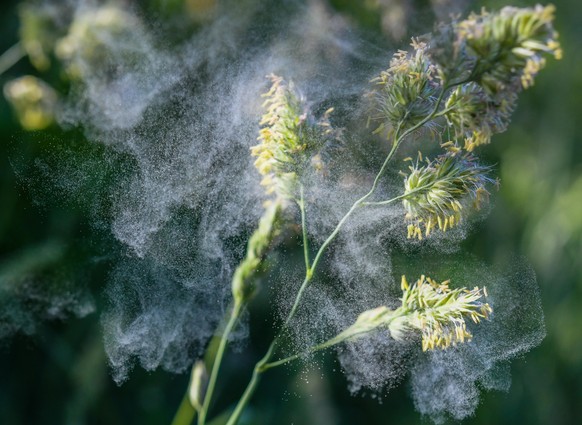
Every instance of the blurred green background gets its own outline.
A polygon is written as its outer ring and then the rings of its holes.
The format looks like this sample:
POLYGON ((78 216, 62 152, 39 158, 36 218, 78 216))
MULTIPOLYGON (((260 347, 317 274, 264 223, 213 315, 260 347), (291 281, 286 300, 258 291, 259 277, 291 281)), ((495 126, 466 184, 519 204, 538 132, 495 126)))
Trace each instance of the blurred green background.
MULTIPOLYGON (((72 130, 67 134, 73 148, 61 151, 55 135, 63 136, 57 128, 32 133, 23 130, 6 100, 0 97, 0 319, 18 313, 25 328, 0 341, 0 424, 169 424, 187 386, 188 378, 162 372, 148 373, 137 367, 128 382, 119 387, 111 381, 103 348, 99 314, 108 261, 92 261, 100 239, 108 240, 108 232, 90 227, 92 202, 99 197, 99 183, 108 177, 102 174, 82 182, 88 193, 86 203, 45 193, 27 183, 29 166, 38 157, 56 161, 73 151, 80 157, 99 158, 99 148, 82 143, 84 136, 72 130), (69 294, 59 312, 50 311, 50 298, 52 293, 69 294)), ((508 393, 485 392, 475 416, 463 422, 469 424, 582 424, 582 174, 582 135, 576 130, 582 105, 582 24, 582 12, 579 0, 558 0, 556 24, 564 50, 564 60, 550 63, 537 79, 535 87, 522 95, 510 129, 482 150, 487 162, 497 164, 502 185, 494 195, 493 210, 464 243, 462 248, 493 265, 516 255, 525 255, 537 273, 548 334, 541 345, 512 363, 513 383, 508 393)), ((335 361, 329 355, 322 370, 306 371, 296 367, 274 372, 264 380, 252 405, 261 424, 415 424, 425 422, 414 409, 405 384, 389 393, 381 402, 369 396, 351 396, 335 361)), ((410 35, 428 31, 425 24, 436 16, 428 0, 369 2, 330 0, 330 5, 369 31, 404 41, 410 35), (398 6, 404 11, 402 15, 388 16, 398 6)), ((226 407, 242 390, 253 363, 267 346, 272 330, 267 327, 264 310, 257 306, 251 317, 251 340, 244 352, 227 358, 222 381, 218 389, 219 407, 226 407)), ((0 7, 0 53, 17 43, 19 24, 16 1, 3 1, 0 7)), ((173 14, 181 1, 152 1, 142 4, 143 10, 160 20, 173 14)), ((18 76, 31 73, 39 75, 26 58, 0 75, 0 86, 18 76)), ((462 9, 498 8, 507 4, 501 1, 462 3, 462 9)), ((56 84, 58 76, 48 71, 41 77, 56 84)), ((536 2, 515 1, 511 5, 526 6, 536 2)))

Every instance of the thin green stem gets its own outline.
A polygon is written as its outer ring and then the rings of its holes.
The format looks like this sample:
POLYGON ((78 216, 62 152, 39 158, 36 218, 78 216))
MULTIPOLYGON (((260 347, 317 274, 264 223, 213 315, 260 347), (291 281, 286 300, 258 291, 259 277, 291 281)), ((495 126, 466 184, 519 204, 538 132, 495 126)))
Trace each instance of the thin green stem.
POLYGON ((244 409, 250 400, 260 380, 260 372, 255 368, 252 375, 251 379, 244 392, 235 409, 231 415, 226 425, 233 425, 237 424, 244 409))
POLYGON ((336 345, 346 341, 351 340, 360 335, 368 333, 382 327, 388 327, 392 321, 398 317, 408 314, 408 310, 401 308, 391 311, 389 316, 384 317, 381 322, 374 323, 370 323, 363 325, 357 322, 329 340, 314 346, 310 347, 302 353, 297 353, 276 361, 264 364, 260 369, 261 372, 283 365, 300 358, 336 345))
POLYGON ((238 403, 230 417, 226 425, 236 425, 243 411, 253 395, 260 380, 262 372, 262 369, 271 357, 276 347, 279 335, 277 335, 269 347, 265 355, 255 366, 251 379, 238 403))
POLYGON ((283 365, 315 352, 319 351, 337 344, 342 341, 329 340, 321 344, 311 347, 303 353, 298 353, 276 361, 267 363, 262 366, 260 370, 261 373, 273 368, 283 365))
POLYGON ((363 205, 366 206, 370 205, 371 206, 379 206, 388 205, 399 200, 405 199, 419 192, 421 192, 431 187, 433 184, 425 184, 427 185, 420 186, 408 192, 384 201, 372 202, 364 202, 363 205))
POLYGON ((416 190, 408 193, 397 196, 388 200, 376 202, 367 202, 363 203, 363 205, 368 206, 375 206, 388 205, 399 200, 405 199, 411 195, 412 193, 416 192, 416 190))
POLYGON ((315 346, 310 348, 310 349, 303 353, 298 353, 276 361, 267 363, 262 367, 260 371, 261 373, 273 368, 283 365, 298 359, 309 354, 313 352, 318 351, 318 346, 315 346))
POLYGON ((0 55, 0 75, 1 75, 13 66, 26 55, 26 53, 20 42, 19 41, 0 55))
POLYGON ((374 329, 366 329, 361 331, 346 333, 341 333, 335 337, 329 340, 315 346, 310 347, 309 349, 301 353, 297 353, 282 359, 264 364, 260 369, 260 372, 265 372, 266 370, 274 368, 288 363, 299 359, 315 352, 320 351, 333 346, 350 339, 361 334, 369 332, 374 329))
POLYGON ((204 397, 204 401, 199 413, 198 420, 198 425, 205 425, 207 414, 215 387, 218 375, 226 347, 228 343, 228 339, 240 315, 242 308, 242 304, 239 302, 235 302, 221 338, 217 353, 213 363, 211 374, 209 378, 208 386, 204 397))
POLYGON ((435 114, 433 118, 437 118, 445 115, 449 112, 455 109, 454 107, 450 107, 442 110, 436 114, 435 114))
POLYGON ((451 88, 456 85, 464 83, 461 83, 445 86, 439 95, 435 103, 435 105, 431 113, 422 120, 402 133, 398 138, 395 137, 394 144, 398 147, 406 137, 412 133, 437 116, 438 110, 446 92, 451 88))
POLYGON ((375 191, 379 181, 385 172, 388 164, 394 155, 400 143, 400 138, 398 135, 400 131, 400 124, 396 130, 394 135, 395 141, 382 166, 376 176, 370 190, 355 202, 344 216, 339 222, 336 227, 321 246, 316 255, 311 268, 311 273, 313 274, 323 254, 328 246, 335 238, 345 223, 356 209, 362 205, 375 191))
POLYGON ((297 202, 300 209, 301 215, 302 237, 305 264, 306 270, 310 270, 309 247, 308 242, 306 222, 305 201, 304 192, 304 188, 302 184, 300 187, 300 200, 297 202))
POLYGON ((310 272, 311 268, 306 274, 306 276, 299 290, 294 303, 288 315, 282 328, 278 334, 275 338, 274 342, 278 340, 283 330, 287 328, 288 324, 290 323, 294 316, 298 307, 303 294, 309 283, 313 275, 310 272))

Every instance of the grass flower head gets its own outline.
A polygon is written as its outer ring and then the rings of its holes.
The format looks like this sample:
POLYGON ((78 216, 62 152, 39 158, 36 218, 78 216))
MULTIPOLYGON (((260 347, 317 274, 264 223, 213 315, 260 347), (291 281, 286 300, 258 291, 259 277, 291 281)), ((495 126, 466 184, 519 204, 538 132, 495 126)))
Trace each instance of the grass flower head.
POLYGON ((464 148, 469 152, 478 146, 489 143, 492 135, 505 131, 508 125, 517 100, 517 94, 509 93, 502 97, 495 97, 488 95, 477 83, 469 83, 455 88, 448 97, 445 103, 445 116, 449 127, 454 134, 456 139, 464 142, 464 148))
POLYGON ((479 14, 472 14, 465 20, 455 22, 450 26, 442 26, 433 37, 432 57, 442 70, 442 75, 451 80, 462 80, 476 82, 490 94, 495 95, 530 87, 536 74, 545 66, 545 56, 550 55, 560 60, 562 53, 553 24, 555 7, 538 5, 532 8, 505 7, 496 13, 489 13, 484 10, 479 14))
POLYGON ((43 130, 55 122, 55 109, 58 102, 58 96, 55 90, 45 82, 31 75, 27 75, 10 81, 4 85, 4 94, 16 113, 19 121, 23 128, 30 131, 43 130))
POLYGON ((377 113, 373 120, 381 122, 375 132, 380 132, 387 128, 394 128, 399 126, 403 128, 411 127, 424 119, 434 108, 440 86, 436 68, 431 63, 427 51, 427 44, 414 40, 412 41, 413 52, 399 51, 393 57, 387 70, 382 72, 375 80, 376 88, 373 94, 375 101, 377 113))
POLYGON ((472 289, 462 288, 450 288, 448 280, 441 283, 423 275, 416 281, 411 286, 403 275, 401 285, 403 293, 401 300, 401 306, 394 310, 382 306, 366 311, 359 316, 355 323, 325 345, 329 346, 358 336, 380 328, 388 329, 392 338, 398 341, 403 341, 416 332, 420 332, 423 351, 439 349, 446 349, 459 343, 469 342, 473 336, 467 328, 467 319, 477 324, 491 315, 492 309, 488 303, 483 302, 483 298, 487 296, 487 292, 485 288, 476 287, 472 289))
POLYGON ((297 195, 300 174, 312 163, 322 145, 325 135, 329 133, 328 111, 321 122, 316 122, 308 112, 304 102, 294 87, 293 83, 289 83, 279 76, 269 75, 272 83, 270 90, 263 95, 266 99, 263 105, 266 110, 260 123, 262 127, 258 139, 260 143, 251 148, 251 154, 257 158, 254 163, 256 168, 263 177, 261 184, 265 187, 268 194, 273 194, 282 199, 294 199, 297 195))
POLYGON ((408 223, 408 237, 415 237, 421 240, 423 235, 428 236, 435 227, 444 231, 458 224, 462 218, 463 203, 467 198, 472 199, 475 207, 479 207, 483 201, 488 200, 488 192, 485 185, 494 181, 487 176, 488 167, 480 166, 471 155, 448 152, 431 161, 427 159, 423 164, 421 156, 414 164, 409 167, 410 172, 406 177, 404 181, 405 190, 403 204, 406 211, 406 219, 408 223))
POLYGON ((487 296, 486 289, 476 287, 470 290, 465 288, 450 288, 448 280, 441 283, 423 275, 411 286, 403 275, 402 278, 401 289, 403 290, 402 305, 398 310, 400 314, 399 319, 392 322, 389 327, 392 335, 395 339, 401 338, 406 329, 415 329, 420 331, 422 336, 422 350, 445 349, 451 346, 468 341, 472 338, 472 334, 466 328, 466 318, 478 324, 483 319, 488 318, 492 311, 490 305, 482 302, 482 298, 487 296))

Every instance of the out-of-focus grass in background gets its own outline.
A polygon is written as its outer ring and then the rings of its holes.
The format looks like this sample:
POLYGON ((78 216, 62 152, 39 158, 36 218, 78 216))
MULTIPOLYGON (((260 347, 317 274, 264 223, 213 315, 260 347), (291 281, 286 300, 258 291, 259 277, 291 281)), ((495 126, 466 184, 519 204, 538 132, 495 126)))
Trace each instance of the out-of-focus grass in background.
MULTIPOLYGON (((81 203, 58 198, 39 206, 37 201, 47 195, 27 184, 26 166, 38 156, 49 158, 61 149, 50 136, 55 129, 40 133, 23 132, 4 98, 0 98, 0 314, 28 314, 30 326, 0 342, 0 424, 169 424, 187 384, 187 376, 174 376, 160 371, 149 375, 138 368, 121 388, 114 385, 108 374, 99 325, 100 293, 106 273, 107 261, 93 262, 95 238, 107 238, 106 232, 89 229, 89 209, 81 203), (42 300, 56 294, 71 303, 58 312, 42 310, 42 300)), ((491 265, 501 264, 518 255, 526 256, 538 275, 548 334, 542 345, 512 364, 513 380, 509 393, 485 393, 475 416, 465 422, 469 424, 582 424, 582 307, 582 140, 579 115, 582 110, 582 25, 582 8, 577 0, 558 0, 556 24, 564 50, 564 60, 550 63, 537 79, 535 88, 524 93, 510 128, 482 150, 488 162, 496 164, 502 183, 490 215, 462 246, 491 265)), ((406 384, 388 394, 381 403, 369 396, 349 396, 343 376, 332 356, 328 354, 321 370, 303 370, 299 367, 273 372, 264 381, 253 404, 262 424, 412 424, 422 422, 406 395, 406 384)), ((272 332, 259 309, 253 315, 251 340, 245 354, 227 359, 220 388, 221 399, 234 399, 240 394, 254 360, 264 349, 272 332)), ((330 1, 332 5, 371 31, 390 31, 389 7, 375 7, 373 2, 330 1)), ((17 41, 18 22, 15 2, 2 2, 0 9, 0 51, 5 51, 17 41)), ((419 33, 415 10, 422 10, 423 20, 431 18, 427 1, 409 1, 408 24, 388 35, 406 40, 406 34, 419 33)), ((0 77, 0 85, 17 76, 35 71, 25 58, 0 77)), ((89 203, 98 197, 98 182, 108 176, 97 176, 86 183, 89 203)), ((72 148, 82 158, 87 146, 72 143, 72 148)), ((506 5, 503 1, 487 1, 485 5, 494 9, 506 5)), ((87 158, 99 158, 99 152, 87 151, 87 158)), ((514 6, 527 6, 534 2, 515 1, 514 6)), ((484 4, 475 2, 466 9, 477 9, 484 4)), ((392 1, 393 8, 407 2, 392 1)), ((83 138, 72 131, 70 139, 83 138)))

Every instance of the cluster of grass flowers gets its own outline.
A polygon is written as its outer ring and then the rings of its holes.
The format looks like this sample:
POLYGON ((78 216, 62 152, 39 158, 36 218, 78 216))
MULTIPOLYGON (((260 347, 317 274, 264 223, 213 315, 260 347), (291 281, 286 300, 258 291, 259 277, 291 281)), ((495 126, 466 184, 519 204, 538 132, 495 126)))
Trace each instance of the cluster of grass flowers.
POLYGON ((390 67, 381 73, 375 80, 377 87, 375 92, 376 112, 374 118, 381 123, 375 131, 380 132, 386 128, 395 128, 399 126, 412 126, 422 121, 431 113, 437 100, 441 84, 437 78, 437 71, 427 55, 427 44, 413 40, 413 52, 401 51, 396 53, 390 63, 390 67))
POLYGON ((466 318, 477 324, 483 319, 487 318, 492 311, 490 305, 482 301, 487 295, 486 288, 475 287, 470 290, 463 288, 450 289, 449 280, 439 283, 428 277, 421 276, 411 287, 403 275, 401 286, 403 291, 402 306, 394 312, 397 318, 389 329, 396 339, 403 338, 402 334, 409 328, 420 330, 422 337, 422 347, 423 351, 439 348, 445 349, 452 345, 469 341, 472 336, 466 327, 466 318))
POLYGON ((266 189, 266 193, 280 199, 297 199, 299 195, 299 179, 302 172, 310 165, 330 131, 327 116, 333 111, 329 109, 319 123, 309 112, 304 102, 292 83, 287 82, 280 76, 270 75, 271 87, 268 92, 263 95, 265 99, 263 106, 266 111, 260 123, 262 127, 258 139, 259 143, 251 148, 251 154, 256 157, 255 166, 264 179, 260 182, 266 189))
POLYGON ((414 164, 409 167, 410 172, 406 177, 404 183, 404 197, 403 204, 406 211, 406 217, 410 222, 408 226, 408 237, 416 237, 422 241, 423 233, 427 238, 434 228, 444 231, 457 225, 462 220, 463 202, 469 199, 476 208, 488 199, 489 193, 486 187, 494 181, 487 175, 489 168, 478 164, 471 155, 455 152, 448 152, 431 161, 427 159, 425 163, 421 162, 422 157, 414 164))
POLYGON ((137 41, 142 34, 139 21, 131 14, 115 6, 111 5, 94 10, 89 10, 79 15, 70 26, 68 34, 57 41, 55 45, 55 54, 62 62, 70 79, 81 79, 87 72, 86 67, 96 67, 104 63, 114 63, 117 58, 108 57, 109 51, 103 46, 111 39, 119 40, 123 51, 118 53, 123 60, 130 63, 135 55, 144 54, 135 47, 140 45, 137 41))
MULTIPOLYGON (((407 341, 419 334, 423 351, 448 348, 457 344, 471 341, 472 335, 467 328, 467 319, 477 324, 488 317, 493 311, 490 305, 483 300, 487 297, 486 288, 475 287, 470 290, 464 288, 450 288, 448 280, 440 283, 423 275, 410 286, 405 276, 402 276, 401 287, 403 294, 400 300, 401 304, 397 309, 391 309, 384 305, 361 313, 352 325, 331 339, 310 349, 312 353, 345 342, 354 340, 361 336, 376 330, 388 330, 391 337, 397 341, 407 341)), ((264 370, 298 359, 301 355, 295 355, 265 365, 264 370)))
POLYGON ((506 7, 497 13, 483 11, 479 14, 472 14, 468 19, 441 26, 433 36, 430 55, 437 67, 441 80, 460 85, 449 96, 445 104, 445 116, 458 141, 469 151, 490 141, 492 135, 505 130, 517 100, 517 93, 532 86, 536 75, 545 65, 547 55, 560 60, 562 53, 552 22, 554 18, 555 6, 538 6, 531 8, 506 7))
POLYGON ((468 83, 453 90, 445 102, 445 115, 449 127, 454 130, 454 134, 457 140, 462 140, 465 150, 472 151, 475 147, 489 143, 490 139, 493 134, 502 132, 506 129, 513 111, 517 96, 514 92, 507 92, 503 98, 498 100, 488 95, 477 83, 468 83))
POLYGON ((280 233, 283 219, 282 215, 283 209, 281 202, 276 201, 268 204, 257 228, 249 239, 245 258, 237 267, 233 276, 232 283, 232 290, 233 298, 237 304, 243 304, 249 301, 255 292, 256 275, 261 272, 262 261, 266 255, 274 240, 280 233))
MULTIPOLYGON (((358 209, 370 205, 382 206, 402 201, 408 237, 422 239, 437 229, 443 232, 459 224, 471 209, 478 209, 489 197, 489 187, 498 183, 490 176, 491 168, 480 164, 474 151, 479 146, 490 142, 491 136, 507 129, 519 91, 532 85, 535 76, 544 65, 546 54, 560 59, 561 53, 552 24, 554 7, 523 8, 505 8, 497 13, 482 12, 467 19, 440 26, 432 36, 412 41, 412 52, 400 51, 395 54, 388 68, 374 80, 370 121, 377 123, 373 133, 385 135, 391 142, 391 149, 368 192, 354 203, 311 259, 309 253, 301 172, 317 157, 321 144, 320 129, 308 115, 292 84, 271 75, 272 86, 266 94, 266 112, 261 122, 260 143, 252 149, 257 169, 264 177, 263 182, 268 194, 295 201, 301 212, 305 253, 305 277, 285 322, 264 356, 256 365, 250 382, 226 424, 235 425, 252 396, 264 372, 302 357, 305 352, 272 360, 280 347, 280 337, 293 318, 306 288, 310 285, 321 257, 347 221, 358 209), (413 135, 428 134, 438 140, 449 136, 449 141, 441 145, 444 152, 432 160, 423 160, 422 152, 405 175, 403 193, 388 200, 374 202, 373 197, 381 179, 399 147, 413 135)), ((491 316, 493 309, 485 300, 487 293, 485 288, 450 287, 448 279, 440 283, 422 275, 411 286, 403 276, 401 305, 395 309, 383 306, 364 311, 353 324, 332 338, 307 350, 313 352, 356 339, 359 335, 386 328, 395 341, 410 341, 419 335, 422 351, 442 349, 471 341, 472 335, 467 326, 467 320, 477 324, 491 316)), ((208 393, 197 424, 204 425, 208 408, 208 393)))
POLYGON ((282 78, 272 75, 272 88, 264 95, 266 99, 263 106, 266 110, 260 124, 264 127, 260 130, 259 143, 251 149, 252 155, 256 157, 255 166, 263 178, 261 184, 266 187, 267 194, 274 194, 283 198, 293 198, 296 191, 297 174, 304 164, 300 157, 305 155, 308 147, 302 136, 302 130, 305 125, 306 115, 302 109, 303 105, 291 85, 286 84, 282 78))
MULTIPOLYGON (((98 7, 81 6, 67 28, 64 24, 70 17, 57 16, 59 12, 55 5, 30 2, 19 7, 20 23, 20 42, 7 51, 0 60, 0 75, 26 56, 37 71, 46 75, 51 66, 51 62, 56 60, 61 67, 61 78, 68 83, 79 83, 93 72, 100 72, 104 78, 112 78, 123 69, 133 69, 137 63, 149 63, 145 59, 149 55, 144 28, 137 16, 112 3, 98 7), (115 42, 118 50, 109 49, 108 44, 115 42)), ((54 112, 58 105, 58 94, 49 84, 34 76, 28 75, 6 83, 4 87, 4 95, 13 108, 23 128, 30 131, 44 130, 55 122, 54 112)))
POLYGON ((388 69, 381 73, 374 90, 375 108, 372 119, 379 122, 378 131, 388 129, 395 145, 399 145, 412 131, 428 128, 440 138, 447 137, 452 139, 442 145, 446 153, 423 166, 418 162, 412 166, 405 180, 405 191, 402 197, 408 223, 408 237, 420 238, 428 236, 434 228, 445 231, 460 223, 466 199, 472 199, 475 208, 488 199, 487 186, 495 181, 487 175, 489 168, 478 164, 477 156, 467 154, 479 146, 489 143, 492 135, 503 131, 507 128, 520 91, 533 85, 535 75, 542 69, 548 55, 558 59, 563 55, 552 25, 554 6, 538 6, 531 8, 506 7, 497 13, 481 12, 466 19, 438 27, 436 32, 425 41, 412 41, 413 53, 397 52, 388 69), (439 135, 439 119, 445 130, 439 135))
POLYGON ((55 90, 43 81, 33 76, 27 75, 13 80, 7 83, 4 87, 4 94, 14 109, 21 125, 24 129, 33 131, 45 129, 54 122, 54 113, 58 100, 58 96, 55 90))

